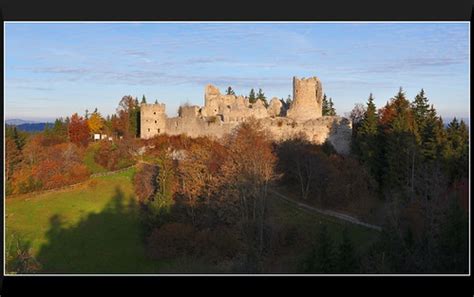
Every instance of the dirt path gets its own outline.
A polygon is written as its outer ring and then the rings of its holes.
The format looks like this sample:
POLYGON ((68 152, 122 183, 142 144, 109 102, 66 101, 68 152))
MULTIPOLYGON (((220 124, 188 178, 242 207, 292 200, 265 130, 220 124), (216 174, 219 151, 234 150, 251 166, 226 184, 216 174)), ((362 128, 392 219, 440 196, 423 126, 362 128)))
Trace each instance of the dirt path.
POLYGON ((381 227, 363 222, 351 216, 337 212, 329 210, 325 210, 314 207, 294 200, 283 195, 274 190, 270 189, 269 188, 269 192, 273 194, 277 197, 288 202, 293 204, 302 209, 333 217, 355 224, 379 231, 383 230, 381 227))

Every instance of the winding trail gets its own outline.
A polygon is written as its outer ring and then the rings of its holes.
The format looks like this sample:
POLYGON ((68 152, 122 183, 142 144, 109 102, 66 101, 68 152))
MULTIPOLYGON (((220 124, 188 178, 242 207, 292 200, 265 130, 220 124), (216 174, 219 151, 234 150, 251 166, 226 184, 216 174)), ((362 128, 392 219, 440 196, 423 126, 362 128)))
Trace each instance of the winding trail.
POLYGON ((277 197, 296 206, 301 209, 316 213, 322 214, 328 216, 334 217, 345 221, 379 231, 382 231, 382 228, 379 226, 366 223, 359 220, 351 216, 330 210, 325 210, 314 207, 294 200, 272 189, 267 190, 273 194, 277 197))

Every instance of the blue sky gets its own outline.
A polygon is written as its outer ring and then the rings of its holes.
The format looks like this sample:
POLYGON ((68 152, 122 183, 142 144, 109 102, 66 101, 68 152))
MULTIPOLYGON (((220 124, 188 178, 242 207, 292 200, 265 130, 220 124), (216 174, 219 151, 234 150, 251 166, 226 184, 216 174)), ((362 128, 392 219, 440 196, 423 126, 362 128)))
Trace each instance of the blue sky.
POLYGON ((318 76, 322 82, 324 92, 333 99, 338 114, 343 115, 351 110, 355 103, 366 103, 369 93, 373 93, 377 107, 381 107, 403 86, 410 101, 422 87, 443 118, 469 117, 469 23, 13 23, 5 23, 5 117, 33 120, 50 120, 76 112, 83 114, 86 109, 92 110, 97 107, 103 115, 114 113, 119 101, 124 95, 141 96, 145 94, 149 102, 165 102, 168 115, 175 115, 179 105, 188 102, 192 104, 204 105, 204 86, 211 82, 223 91, 230 84, 238 94, 248 95, 251 88, 262 88, 268 98, 276 97, 285 98, 292 93, 292 77, 318 76))

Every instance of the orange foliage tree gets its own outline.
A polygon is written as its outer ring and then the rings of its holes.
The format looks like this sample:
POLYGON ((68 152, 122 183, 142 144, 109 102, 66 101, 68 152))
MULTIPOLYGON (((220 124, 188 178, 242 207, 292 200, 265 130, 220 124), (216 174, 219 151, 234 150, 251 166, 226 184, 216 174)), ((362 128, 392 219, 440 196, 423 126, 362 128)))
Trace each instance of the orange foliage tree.
POLYGON ((87 146, 87 145, 90 140, 90 132, 89 127, 87 121, 82 117, 81 117, 76 113, 74 113, 71 117, 71 118, 68 129, 68 133, 70 141, 77 145, 87 146))

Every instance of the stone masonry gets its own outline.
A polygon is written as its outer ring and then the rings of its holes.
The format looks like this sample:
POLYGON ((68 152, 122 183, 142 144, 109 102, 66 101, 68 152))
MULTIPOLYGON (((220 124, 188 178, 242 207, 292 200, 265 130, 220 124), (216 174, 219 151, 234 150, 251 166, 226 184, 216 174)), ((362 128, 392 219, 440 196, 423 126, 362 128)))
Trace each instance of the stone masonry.
POLYGON ((284 105, 279 98, 273 98, 267 107, 261 99, 254 103, 250 103, 248 98, 242 96, 228 95, 221 94, 218 88, 212 85, 206 85, 204 99, 205 103, 204 107, 194 106, 180 106, 178 117, 168 118, 165 112, 165 104, 141 104, 141 138, 147 139, 159 134, 167 134, 172 135, 185 134, 191 137, 206 136, 213 138, 219 138, 229 133, 241 123, 253 118, 257 119, 270 133, 275 140, 283 140, 299 135, 303 135, 311 142, 320 144, 327 140, 332 144, 339 153, 344 154, 350 153, 351 125, 348 119, 337 116, 322 116, 322 85, 317 77, 299 79, 294 76, 293 81, 293 101, 289 109, 285 110, 284 105))

